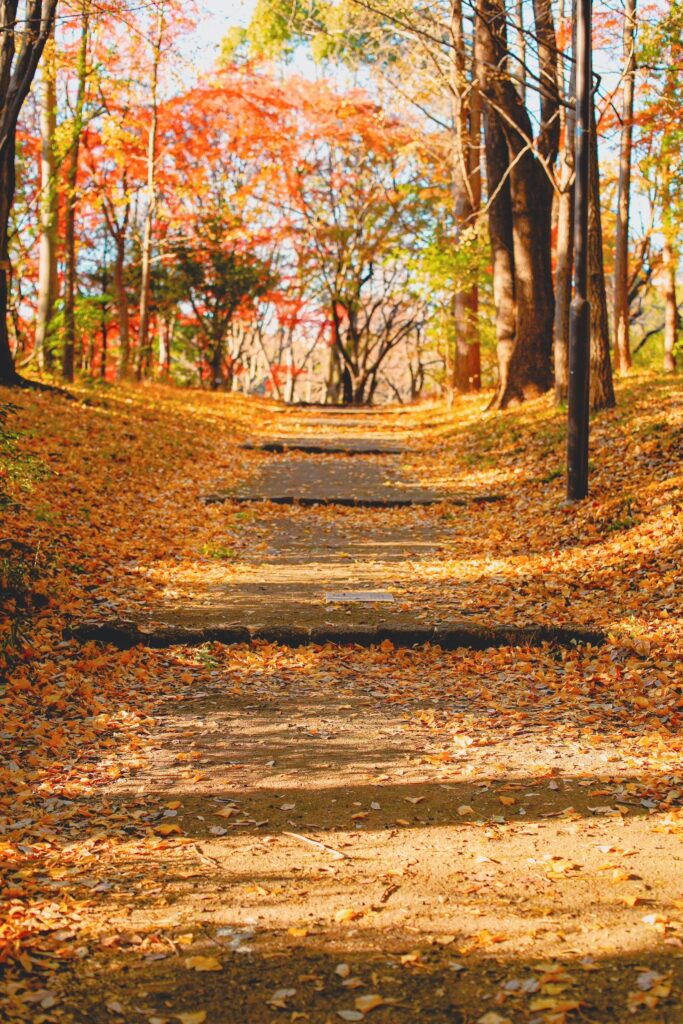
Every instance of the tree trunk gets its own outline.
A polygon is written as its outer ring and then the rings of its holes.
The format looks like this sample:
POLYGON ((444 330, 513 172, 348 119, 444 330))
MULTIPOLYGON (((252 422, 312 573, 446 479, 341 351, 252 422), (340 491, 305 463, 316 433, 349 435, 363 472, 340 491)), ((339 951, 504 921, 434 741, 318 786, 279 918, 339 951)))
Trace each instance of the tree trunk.
MULTIPOLYGON (((478 77, 475 55, 470 85, 468 155, 468 167, 473 216, 478 220, 481 209, 482 185, 482 101, 478 86, 478 77)), ((470 312, 476 333, 470 344, 468 352, 468 382, 470 391, 479 391, 481 387, 481 347, 479 331, 479 284, 477 280, 471 289, 470 312)), ((474 50, 474 38, 471 44, 474 50)))
POLYGON ((345 406, 354 404, 354 389, 350 369, 344 364, 341 369, 341 392, 342 404, 345 406))
POLYGON ((117 371, 117 380, 123 380, 128 374, 130 355, 130 334, 128 296, 125 284, 125 241, 117 237, 116 244, 116 256, 114 268, 114 289, 116 297, 119 327, 119 361, 117 371))
POLYGON ((164 20, 163 5, 159 6, 156 37, 154 41, 152 75, 151 114, 151 122, 148 142, 147 165, 147 206, 143 231, 138 347, 136 374, 139 381, 145 370, 151 363, 150 316, 151 294, 151 276, 153 233, 156 211, 156 169, 158 118, 158 90, 161 50, 164 32, 164 20))
POLYGON ((477 326, 478 318, 478 287, 474 285, 466 291, 458 291, 454 297, 454 315, 455 347, 451 385, 452 390, 462 394, 478 390, 480 385, 480 365, 479 342, 477 326))
POLYGON ((170 380, 172 353, 172 344, 175 322, 175 317, 171 315, 167 318, 163 318, 159 325, 159 363, 161 376, 164 381, 170 380))
MULTIPOLYGON (((484 97, 483 118, 487 179, 489 236, 492 254, 493 288, 499 380, 499 392, 505 389, 507 384, 507 371, 514 346, 516 323, 516 310, 514 282, 512 211, 509 183, 507 176, 508 158, 506 142, 498 116, 488 101, 484 97)), ((477 18, 475 41, 478 82, 482 95, 485 83, 484 61, 488 50, 484 38, 484 29, 481 18, 477 18)))
POLYGON ((18 118, 34 77, 39 61, 52 30, 57 0, 36 1, 32 6, 30 18, 17 22, 16 4, 9 0, 0 0, 0 385, 15 386, 26 383, 16 371, 9 338, 8 315, 11 274, 8 239, 10 214, 15 192, 15 163, 16 131, 18 118))
POLYGON ((490 109, 485 115, 486 157, 489 198, 489 212, 488 219, 493 268, 493 290, 496 319, 497 354, 499 374, 499 394, 507 391, 508 371, 515 343, 516 319, 512 217, 512 208, 509 184, 506 175, 508 162, 506 142, 497 115, 490 109))
POLYGON ((664 330, 664 361, 663 366, 664 372, 671 373, 676 371, 675 351, 678 337, 679 319, 677 304, 676 269, 678 260, 676 251, 669 241, 665 240, 663 248, 664 280, 665 323, 664 330))
POLYGON ((554 307, 551 249, 551 227, 553 188, 542 162, 552 167, 559 143, 559 97, 557 88, 556 43, 550 0, 535 0, 534 8, 540 75, 543 86, 541 94, 541 125, 537 144, 538 158, 532 145, 531 119, 509 75, 494 70, 506 68, 509 58, 506 29, 506 15, 503 0, 482 0, 477 12, 479 49, 478 62, 482 69, 482 88, 490 103, 500 111, 496 116, 505 138, 512 219, 512 259, 516 316, 514 342, 508 359, 501 367, 500 384, 496 403, 499 407, 543 393, 552 386, 553 375, 551 365, 554 307))
POLYGON ((210 385, 211 390, 221 390, 224 386, 225 382, 224 349, 224 344, 222 338, 215 341, 209 362, 211 374, 210 385))
POLYGON ((15 171, 15 139, 14 133, 0 151, 0 384, 10 386, 20 380, 15 368, 9 340, 8 317, 9 296, 11 279, 11 266, 9 257, 8 238, 9 217, 16 184, 15 171))
POLYGON ((569 378, 568 364, 570 311, 572 292, 573 248, 572 243, 574 222, 573 211, 574 200, 573 187, 563 175, 561 183, 562 191, 558 198, 558 218, 556 252, 556 269, 555 278, 556 300, 554 332, 554 361, 555 397, 558 404, 567 401, 569 378))
POLYGON ((619 166, 618 193, 615 244, 614 289, 614 311, 615 367, 622 373, 628 371, 632 364, 629 335, 630 309, 628 290, 628 253, 632 147, 632 134, 634 103, 634 87, 636 66, 635 47, 636 0, 625 0, 623 39, 624 69, 621 136, 619 166))
MULTIPOLYGON (((575 114, 573 108, 562 106, 560 110, 562 140, 558 184, 555 290, 554 356, 555 398, 558 405, 568 398, 569 373, 568 367, 570 311, 572 296, 574 213, 574 192, 573 188, 574 158, 575 114)), ((557 60, 558 74, 558 88, 562 97, 573 96, 575 92, 575 61, 571 62, 568 88, 566 79, 564 54, 558 52, 557 60)), ((560 9, 560 19, 564 20, 564 1, 560 9)))
POLYGON ((77 66, 77 92, 67 166, 67 195, 65 219, 65 283, 64 306, 64 338, 62 358, 62 375, 66 381, 73 381, 75 368, 76 328, 76 316, 75 312, 77 261, 75 224, 78 199, 77 194, 79 153, 83 128, 87 74, 87 54, 89 30, 89 0, 82 0, 80 13, 81 21, 81 34, 77 66))
MULTIPOLYGON (((54 52, 49 52, 45 57, 40 93, 41 165, 40 212, 40 242, 38 298, 34 351, 40 369, 49 369, 54 361, 49 344, 49 331, 58 291, 57 255, 58 199, 55 152, 54 148, 57 120, 56 74, 54 52)), ((54 47, 54 32, 49 50, 54 47)))
POLYGON ((106 380, 107 369, 108 349, 108 339, 109 327, 106 314, 106 307, 103 306, 102 322, 101 326, 102 342, 101 354, 100 373, 101 380, 106 380))
POLYGON ((588 258, 589 263, 588 296, 590 304, 591 337, 590 344, 590 404, 592 411, 614 407, 615 401, 609 345, 609 325, 605 281, 601 216, 597 126, 593 106, 590 141, 591 149, 590 185, 589 195, 588 258))
POLYGON ((335 342, 327 346, 327 363, 325 373, 325 403, 334 405, 338 404, 341 378, 339 354, 335 342))
MULTIPOLYGON (((456 230, 459 236, 463 231, 474 227, 481 200, 480 143, 481 125, 481 102, 476 83, 468 76, 466 68, 466 53, 461 0, 451 0, 451 96, 453 132, 452 179, 456 230)), ((466 393, 480 389, 481 363, 478 323, 478 284, 476 280, 466 285, 457 287, 453 303, 455 342, 453 366, 448 388, 453 392, 466 393)), ((474 67, 472 77, 477 76, 474 67)))
POLYGON ((527 54, 526 39, 524 21, 524 13, 523 0, 515 0, 514 5, 514 14, 513 14, 516 38, 516 45, 518 61, 517 66, 513 77, 516 79, 519 93, 521 99, 524 104, 526 103, 526 62, 527 54))
POLYGON ((513 243, 516 305, 517 311, 515 343, 507 371, 507 387, 499 394, 498 403, 502 408, 511 402, 537 396, 550 389, 553 382, 551 361, 554 315, 554 296, 551 257, 552 186, 529 152, 511 171, 510 183, 513 217, 513 243))

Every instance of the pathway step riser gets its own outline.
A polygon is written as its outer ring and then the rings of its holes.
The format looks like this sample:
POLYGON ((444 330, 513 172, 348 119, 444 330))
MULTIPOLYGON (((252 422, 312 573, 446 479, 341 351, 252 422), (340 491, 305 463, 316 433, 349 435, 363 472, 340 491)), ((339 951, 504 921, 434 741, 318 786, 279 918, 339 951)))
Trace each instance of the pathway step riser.
POLYGON ((262 444, 245 444, 240 447, 244 450, 276 454, 285 454, 293 452, 315 455, 367 456, 393 456, 406 454, 409 449, 400 447, 366 447, 334 446, 300 443, 269 442, 262 444))
POLYGON ((64 631, 65 638, 86 642, 101 642, 124 650, 139 646, 162 650, 174 646, 199 646, 215 641, 229 646, 259 642, 273 643, 288 647, 333 644, 344 646, 373 647, 389 640, 396 648, 414 648, 430 644, 450 651, 462 649, 478 651, 503 647, 537 647, 547 643, 561 648, 577 645, 603 646, 607 637, 599 631, 565 627, 482 627, 447 625, 432 628, 316 627, 312 628, 282 627, 246 627, 238 625, 200 629, 173 627, 145 630, 130 622, 84 624, 64 631))
POLYGON ((430 499, 367 499, 344 497, 301 497, 292 495, 272 496, 266 497, 259 495, 250 496, 238 495, 216 495, 207 495, 203 500, 206 505, 234 503, 241 504, 257 504, 270 503, 275 505, 308 507, 323 506, 384 509, 430 507, 441 505, 463 507, 473 504, 486 504, 505 501, 504 495, 482 495, 465 498, 451 497, 441 497, 430 499))

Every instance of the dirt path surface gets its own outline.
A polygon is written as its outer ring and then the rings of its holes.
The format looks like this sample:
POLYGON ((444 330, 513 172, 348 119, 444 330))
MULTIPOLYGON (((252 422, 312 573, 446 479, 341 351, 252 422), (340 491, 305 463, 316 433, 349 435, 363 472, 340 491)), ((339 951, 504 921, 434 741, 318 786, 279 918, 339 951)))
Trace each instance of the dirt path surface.
MULTIPOLYGON (((158 411, 145 404, 125 424, 164 465, 131 466, 122 498, 101 453, 77 499, 92 510, 81 535, 71 526, 77 569, 52 584, 63 596, 59 609, 42 600, 8 688, 0 739, 6 746, 0 841, 5 920, 0 926, 0 1019, 45 1024, 336 1024, 340 1021, 446 1024, 679 1024, 683 1019, 683 781, 679 623, 681 478, 673 458, 679 442, 645 419, 599 421, 595 450, 612 454, 620 437, 636 437, 638 450, 609 464, 609 487, 597 477, 593 504, 567 514, 553 468, 562 439, 551 406, 535 405, 525 420, 483 421, 479 406, 458 434, 442 410, 367 415, 360 421, 308 411, 262 412, 262 439, 321 437, 334 448, 358 436, 408 448, 404 455, 259 452, 252 422, 222 427, 223 410, 199 403, 189 433, 169 434, 169 407, 162 392, 158 411), (74 627, 93 616, 165 623, 222 624, 238 590, 242 619, 277 624, 293 611, 315 623, 377 626, 377 616, 394 615, 421 628, 452 620, 554 628, 570 620, 603 633, 605 643, 556 645, 539 636, 478 649, 399 645, 386 636, 368 644, 196 641, 119 649, 74 638, 74 627), (376 509, 203 503, 208 490, 251 488, 265 465, 299 466, 303 459, 317 487, 321 465, 471 496, 506 489, 504 503, 376 509), (325 601, 326 593, 352 589, 390 592, 391 606, 325 601), (624 493, 641 472, 640 496, 625 508, 624 493)), ((79 416, 84 435, 102 422, 102 411, 68 407, 40 421, 48 440, 64 434, 63 417, 79 416)), ((65 509, 78 478, 61 464, 49 500, 65 509)))
POLYGON ((649 1002, 661 1007, 656 1020, 680 1021, 681 1005, 662 997, 683 981, 682 928, 673 918, 681 902, 683 851, 675 817, 654 824, 650 814, 676 783, 667 773, 643 776, 637 741, 625 743, 618 730, 588 733, 589 708, 552 716, 536 710, 539 693, 523 677, 539 667, 533 657, 519 670, 519 651, 500 658, 515 689, 458 693, 459 661, 436 651, 376 652, 368 663, 352 650, 322 654, 283 652, 275 668, 259 671, 259 656, 246 654, 210 668, 214 682, 154 725, 154 766, 110 789, 111 811, 130 820, 131 841, 121 847, 107 872, 98 872, 105 951, 85 964, 68 1004, 87 1020, 127 1019, 174 1019, 201 1008, 209 1022, 360 1020, 370 1005, 377 1021, 512 1021, 625 1020, 649 1002), (140 837, 150 826, 158 836, 182 836, 182 845, 152 853, 140 837), (439 681, 414 693, 420 677, 439 681), (91 996, 103 986, 105 1006, 91 996))
POLYGON ((219 566, 184 585, 181 571, 173 573, 163 604, 138 610, 125 609, 122 619, 97 621, 79 629, 80 637, 165 646, 175 642, 201 643, 208 639, 239 643, 252 638, 290 643, 338 641, 369 645, 386 639, 402 647, 433 641, 448 649, 470 647, 475 649, 525 642, 602 642, 600 631, 542 619, 533 623, 504 625, 489 614, 483 616, 456 604, 441 608, 439 586, 430 585, 428 565, 447 547, 456 515, 464 524, 483 505, 504 504, 505 495, 472 487, 465 495, 448 488, 434 489, 420 483, 415 470, 416 448, 398 455, 389 430, 376 415, 365 412, 348 412, 323 419, 319 414, 279 417, 275 424, 278 440, 271 436, 244 446, 248 451, 268 453, 254 457, 253 469, 240 488, 208 493, 207 505, 252 505, 250 529, 261 555, 254 563, 238 558, 226 544, 219 566), (423 601, 406 599, 417 578, 427 592, 423 601), (344 515, 345 509, 362 509, 362 517, 344 515), (433 506, 440 506, 439 515, 424 514, 433 506))

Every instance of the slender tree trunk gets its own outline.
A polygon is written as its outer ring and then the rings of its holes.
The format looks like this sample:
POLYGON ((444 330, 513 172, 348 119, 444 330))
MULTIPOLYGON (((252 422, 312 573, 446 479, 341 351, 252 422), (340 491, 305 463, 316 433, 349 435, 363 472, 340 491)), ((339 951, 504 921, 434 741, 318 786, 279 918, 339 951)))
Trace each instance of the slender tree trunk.
POLYGON ((507 388, 507 372, 515 342, 516 326, 512 214, 509 180, 507 176, 508 162, 507 146, 499 118, 484 93, 486 77, 485 62, 490 53, 485 36, 485 27, 481 19, 477 17, 475 42, 478 81, 483 98, 483 118, 487 179, 489 236, 492 254, 493 284, 498 367, 499 371, 499 393, 507 388))
POLYGON ((0 0, 0 385, 19 386, 27 383, 16 371, 10 343, 8 319, 11 276, 11 265, 9 255, 9 219, 14 198, 16 181, 15 160, 17 122, 47 41, 52 31, 57 0, 36 1, 31 7, 31 18, 17 20, 17 0, 0 0))
POLYGON ((224 361, 224 345, 222 337, 214 341, 211 356, 209 363, 211 375, 210 386, 211 390, 221 390, 224 386, 226 379, 224 361))
MULTIPOLYGON (((481 199, 480 145, 481 123, 481 103, 473 69, 471 78, 467 73, 466 48, 464 35, 461 0, 451 0, 451 91, 453 134, 452 175, 456 229, 459 235, 463 230, 474 227, 481 199)), ((449 381, 449 391, 466 393, 480 388, 481 362, 478 323, 478 282, 475 280, 457 288, 453 303, 455 339, 454 358, 449 381)))
POLYGON ((117 237, 116 244, 116 255, 114 269, 114 290, 116 298, 119 328, 119 359, 117 371, 118 380, 124 379, 128 374, 130 355, 130 334, 128 297, 125 282, 125 240, 117 237))
POLYGON ((176 322, 176 315, 172 314, 169 318, 167 325, 166 345, 165 354, 164 376, 167 381, 170 380, 173 355, 173 344, 176 322))
MULTIPOLYGON (((482 101, 479 89, 475 55, 470 87, 468 155, 468 165, 469 179, 472 201, 473 216, 478 220, 481 209, 482 187, 482 101)), ((481 345, 479 331, 479 284, 476 280, 471 290, 470 310, 475 330, 475 334, 469 347, 468 372, 469 391, 479 391, 481 387, 481 345)), ((471 45, 474 49, 474 38, 471 45)))
POLYGON ((100 376, 102 380, 106 379, 107 370, 108 348, 108 339, 109 327, 106 315, 106 308, 103 306, 102 323, 101 327, 102 339, 101 357, 100 368, 100 376))
POLYGON ((73 381, 75 369, 76 327, 76 276, 77 272, 76 231, 76 214, 78 202, 77 192, 80 145, 83 128, 87 77, 87 65, 89 26, 89 0, 82 0, 80 11, 81 23, 81 34, 77 67, 77 93, 72 128, 72 134, 67 166, 67 194, 65 220, 65 283, 64 306, 64 340, 62 358, 62 375, 66 381, 73 381))
MULTIPOLYGON (((562 139, 558 177, 555 290, 554 355, 555 397, 557 404, 567 401, 569 376, 568 364, 570 311, 572 296, 574 213, 574 193, 573 189, 575 117, 574 108, 561 106, 560 117, 562 139)), ((562 97, 575 95, 575 65, 572 60, 568 86, 566 79, 564 55, 558 51, 558 88, 562 97)), ((560 12, 560 18, 564 20, 564 0, 560 12)))
POLYGON ((58 291, 57 255, 58 201, 55 149, 54 149, 57 121, 56 73, 54 56, 54 32, 47 52, 45 53, 40 93, 41 163, 40 214, 40 242, 38 299, 34 351, 40 369, 49 369, 54 361, 49 344, 49 331, 58 291))
POLYGON ((159 366, 162 379, 168 381, 170 378, 172 353, 171 353, 175 319, 173 315, 161 319, 159 326, 159 366))
POLYGON ((671 373, 676 371, 675 351, 678 337, 679 319, 677 304, 677 289, 676 282, 677 254, 670 241, 665 239, 663 250, 664 274, 664 285, 663 290, 665 306, 664 347, 664 361, 663 366, 664 372, 671 373))
POLYGON ((52 31, 57 0, 32 3, 30 18, 17 19, 17 0, 0 0, 0 384, 8 386, 20 386, 27 383, 16 371, 10 341, 8 317, 11 279, 11 266, 9 254, 9 220, 15 193, 16 179, 15 163, 17 122, 47 41, 52 31))
POLYGON ((285 394, 285 402, 288 404, 292 404, 294 400, 295 386, 295 377, 293 364, 291 359, 287 367, 287 372, 285 394))
POLYGON ((554 369, 556 402, 559 404, 567 400, 569 378, 568 371, 569 331, 569 320, 572 290, 573 253, 572 242, 574 221, 573 212, 573 187, 563 174, 561 184, 562 190, 558 198, 558 216, 555 283, 556 295, 554 334, 554 369))
MULTIPOLYGON (((105 235, 101 274, 101 297, 100 316, 101 340, 100 379, 106 379, 108 351, 109 321, 109 288, 110 284, 109 269, 109 236, 105 235)), ((94 351, 91 360, 91 370, 94 374, 94 351)))
POLYGON ((493 291, 496 314, 496 331, 499 378, 499 393, 506 393, 508 383, 508 371, 515 343, 516 331, 516 311, 512 211, 509 182, 506 178, 508 159, 506 142, 497 115, 492 111, 487 111, 485 116, 486 156, 489 196, 496 196, 489 200, 489 233, 492 252, 493 272, 493 291))
POLYGON ((593 105, 590 143, 591 153, 588 242, 589 250, 588 257, 589 265, 588 296, 590 304, 591 333, 590 348, 590 404, 593 411, 614 407, 615 402, 609 344, 609 324, 605 280, 600 199, 599 160, 596 117, 593 105))
POLYGON ((625 0, 623 40, 623 47, 625 66, 623 85, 622 114, 615 248, 614 283, 614 312, 615 366, 621 372, 627 372, 632 364, 629 335, 630 311, 628 288, 628 255, 632 146, 632 132, 634 105, 634 88, 636 67, 635 48, 636 0, 625 0))
POLYGON ((354 404, 354 390, 352 377, 349 368, 344 364, 341 369, 341 390, 342 404, 345 406, 354 404))
POLYGON ((523 103, 526 104, 526 59, 527 55, 526 40, 524 21, 524 13, 523 0, 515 0, 514 5, 514 22, 516 38, 516 44, 518 63, 515 69, 513 77, 517 80, 520 97, 523 103))
POLYGON ((15 168, 15 138, 13 133, 0 151, 0 384, 11 385, 18 381, 19 377, 16 372, 9 339, 8 320, 8 313, 11 278, 11 267, 8 242, 10 213, 16 185, 15 168))
POLYGON ((327 346, 327 359, 325 373, 325 402, 329 404, 336 405, 339 400, 340 380, 341 376, 339 355, 336 342, 331 343, 333 344, 327 346))
POLYGON ((151 91, 151 122, 148 140, 147 167, 147 206, 143 231, 138 347, 136 374, 139 381, 151 361, 150 316, 151 294, 151 277, 153 234, 156 212, 157 199, 156 192, 156 170, 158 119, 158 92, 161 51, 165 26, 163 9, 163 5, 159 5, 156 36, 154 42, 151 91))

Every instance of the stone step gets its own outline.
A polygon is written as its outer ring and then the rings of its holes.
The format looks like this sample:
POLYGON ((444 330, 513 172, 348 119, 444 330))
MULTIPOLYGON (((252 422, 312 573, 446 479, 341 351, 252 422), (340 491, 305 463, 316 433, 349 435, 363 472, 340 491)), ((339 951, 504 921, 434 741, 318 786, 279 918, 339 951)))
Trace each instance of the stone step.
POLYGON ((328 443, 304 438, 283 438, 281 439, 255 443, 249 442, 241 446, 244 450, 257 451, 276 454, 285 454, 291 452, 299 452, 307 454, 317 454, 351 456, 360 455, 398 455, 405 454, 409 449, 404 446, 377 443, 371 440, 350 438, 343 441, 332 441, 328 443))
POLYGON ((233 645, 255 642, 274 643, 289 647, 331 644, 371 647, 388 641, 397 648, 411 648, 430 644, 445 650, 483 650, 502 647, 535 647, 545 644, 568 648, 577 644, 599 646, 606 642, 605 633, 580 627, 537 625, 519 627, 503 625, 483 625, 455 622, 432 626, 408 626, 384 627, 349 625, 334 626, 322 625, 310 627, 296 625, 264 626, 229 623, 224 626, 200 627, 139 625, 129 621, 87 622, 64 631, 65 638, 86 642, 101 642, 123 649, 141 646, 157 649, 179 646, 199 646, 211 642, 233 645))
POLYGON ((443 495, 425 496, 421 495, 390 498, 376 498, 333 495, 261 494, 228 494, 217 493, 206 495, 203 500, 205 504, 210 505, 231 503, 244 504, 270 503, 283 506, 292 506, 297 505, 303 507, 328 506, 379 509, 392 509, 418 507, 430 507, 441 504, 462 507, 470 505, 497 503, 505 500, 505 496, 500 494, 465 495, 443 495))

